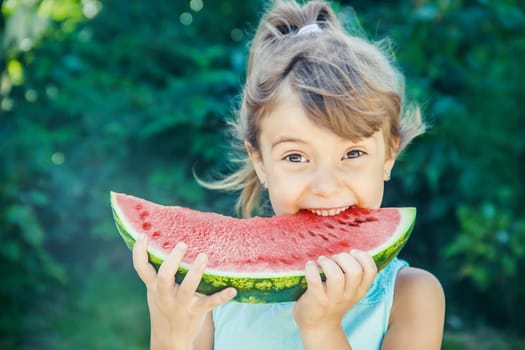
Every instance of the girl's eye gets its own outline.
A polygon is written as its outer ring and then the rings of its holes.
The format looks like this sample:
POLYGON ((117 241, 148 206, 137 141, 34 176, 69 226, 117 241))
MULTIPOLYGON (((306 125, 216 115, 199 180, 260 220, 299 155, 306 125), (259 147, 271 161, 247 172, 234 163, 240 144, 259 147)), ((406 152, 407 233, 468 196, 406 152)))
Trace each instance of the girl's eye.
POLYGON ((366 152, 359 150, 351 150, 345 154, 344 159, 352 159, 360 157, 366 154, 364 153, 366 152))
POLYGON ((308 161, 303 155, 296 153, 292 153, 294 154, 290 154, 284 157, 284 159, 290 162, 299 163, 303 163, 308 161))

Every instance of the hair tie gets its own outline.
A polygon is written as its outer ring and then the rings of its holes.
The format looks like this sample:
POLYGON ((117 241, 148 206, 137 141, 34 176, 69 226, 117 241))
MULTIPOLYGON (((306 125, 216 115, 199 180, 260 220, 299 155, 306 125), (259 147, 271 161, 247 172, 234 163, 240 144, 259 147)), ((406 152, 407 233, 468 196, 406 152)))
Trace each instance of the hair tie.
POLYGON ((297 35, 302 35, 313 32, 320 32, 321 30, 321 29, 317 23, 312 23, 314 24, 309 24, 302 27, 301 27, 297 33, 297 35))

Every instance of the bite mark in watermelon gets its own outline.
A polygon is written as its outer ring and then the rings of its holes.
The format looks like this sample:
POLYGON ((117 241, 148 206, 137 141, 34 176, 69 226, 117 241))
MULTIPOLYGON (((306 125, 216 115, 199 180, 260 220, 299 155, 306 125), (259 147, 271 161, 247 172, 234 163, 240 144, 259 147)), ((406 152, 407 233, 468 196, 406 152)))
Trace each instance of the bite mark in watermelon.
POLYGON ((237 289, 236 301, 254 303, 296 301, 306 289, 304 267, 307 261, 316 259, 321 255, 330 256, 355 249, 367 251, 372 255, 379 270, 386 266, 401 250, 410 236, 415 220, 416 208, 384 208, 372 210, 359 208, 351 208, 335 216, 319 216, 306 211, 291 215, 279 215, 268 218, 259 217, 240 219, 209 212, 203 212, 177 206, 165 206, 126 194, 111 192, 111 203, 115 222, 120 234, 131 250, 139 234, 147 234, 150 243, 148 249, 150 262, 157 268, 178 242, 185 242, 188 247, 185 257, 176 275, 177 284, 181 282, 197 255, 202 252, 208 254, 208 264, 197 292, 210 294, 231 286, 237 289))

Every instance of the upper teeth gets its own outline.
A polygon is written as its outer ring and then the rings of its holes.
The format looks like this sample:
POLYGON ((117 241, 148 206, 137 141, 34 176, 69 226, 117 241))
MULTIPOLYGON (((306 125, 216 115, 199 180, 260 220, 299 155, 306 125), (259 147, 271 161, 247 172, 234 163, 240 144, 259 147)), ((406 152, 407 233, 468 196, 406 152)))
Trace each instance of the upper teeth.
POLYGON ((322 216, 333 216, 338 214, 344 211, 350 207, 347 206, 345 207, 330 209, 309 209, 309 211, 317 215, 322 216))

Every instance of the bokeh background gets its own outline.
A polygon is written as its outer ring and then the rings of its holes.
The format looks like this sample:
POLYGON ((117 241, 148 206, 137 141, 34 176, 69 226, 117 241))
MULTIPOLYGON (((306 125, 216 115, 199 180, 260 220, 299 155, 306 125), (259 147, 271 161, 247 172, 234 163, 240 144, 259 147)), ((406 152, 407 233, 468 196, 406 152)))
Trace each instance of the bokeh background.
MULTIPOLYGON (((233 215, 234 194, 208 191, 198 186, 191 171, 205 177, 228 169, 228 144, 224 129, 237 104, 245 67, 247 46, 266 2, 260 0, 132 0, 0 0, 0 141, 0 349, 146 349, 149 329, 144 287, 132 270, 131 256, 112 223, 109 190, 131 193, 163 204, 175 204, 233 215)), ((396 164, 392 181, 387 184, 385 205, 418 207, 416 231, 401 255, 413 265, 429 269, 442 281, 447 295, 446 335, 442 349, 525 349, 525 216, 522 209, 525 198, 525 87, 525 4, 517 0, 431 0, 365 1, 334 1, 335 10, 351 25, 357 18, 371 40, 391 38, 399 65, 406 74, 408 97, 421 103, 432 128, 409 147, 396 164)))

